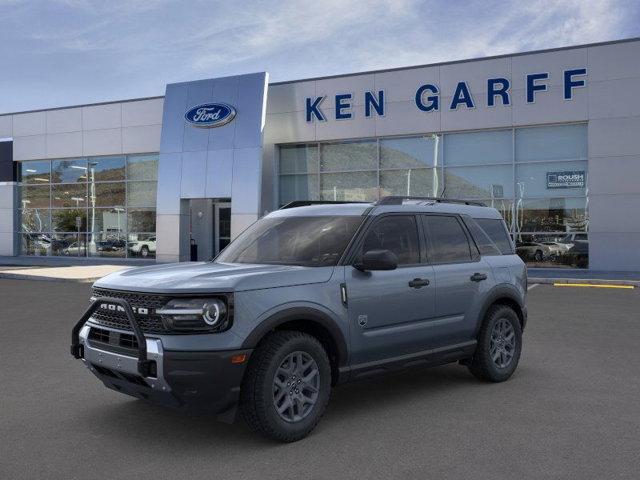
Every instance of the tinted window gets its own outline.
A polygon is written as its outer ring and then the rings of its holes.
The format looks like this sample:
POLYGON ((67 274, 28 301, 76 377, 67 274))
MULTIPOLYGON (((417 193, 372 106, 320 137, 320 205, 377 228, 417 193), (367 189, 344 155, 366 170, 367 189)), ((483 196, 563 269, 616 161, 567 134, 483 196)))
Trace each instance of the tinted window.
MULTIPOLYGON (((470 217, 463 217, 463 220, 472 236, 482 256, 483 255, 500 255, 502 254, 501 250, 497 247, 493 241, 478 224, 475 220, 470 217)), ((472 249, 474 248, 472 244, 472 249)))
POLYGON ((416 264, 420 262, 419 249, 419 243, 415 218, 412 216, 394 216, 384 217, 376 222, 366 235, 363 246, 363 252, 371 250, 384 249, 392 251, 398 258, 398 265, 416 264))
POLYGON ((489 219, 477 218, 475 220, 493 242, 500 250, 502 254, 513 254, 513 247, 502 219, 489 219))
POLYGON ((467 262, 471 261, 471 253, 468 240, 462 226, 456 217, 444 216, 424 216, 424 223, 430 239, 430 247, 429 260, 433 263, 442 263, 467 262))
POLYGON ((275 264, 310 266, 330 266, 335 265, 364 217, 359 216, 329 216, 293 217, 267 217, 255 223, 246 230, 223 251, 216 260, 217 262, 232 263, 275 264))

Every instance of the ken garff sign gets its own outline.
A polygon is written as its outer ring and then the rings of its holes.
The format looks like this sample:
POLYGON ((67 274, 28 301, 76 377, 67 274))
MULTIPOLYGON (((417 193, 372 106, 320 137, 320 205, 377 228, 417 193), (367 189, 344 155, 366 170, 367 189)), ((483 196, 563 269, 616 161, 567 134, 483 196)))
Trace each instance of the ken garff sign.
POLYGON ((569 188, 585 188, 585 173, 584 169, 579 171, 569 171, 547 172, 546 176, 548 189, 569 188))
MULTIPOLYGON (((441 103, 441 91, 438 84, 425 82, 418 86, 415 92, 414 99, 416 108, 423 112, 436 112, 444 108, 453 111, 460 109, 473 109, 482 102, 488 107, 493 107, 499 105, 508 106, 512 104, 511 79, 503 77, 486 78, 485 89, 486 94, 475 97, 466 81, 458 81, 454 89, 443 93, 446 97, 451 96, 451 100, 442 108, 441 103)), ((324 105, 325 96, 306 97, 306 122, 327 121, 324 108, 334 110, 335 120, 353 119, 354 115, 352 110, 353 102, 353 93, 336 93, 331 105, 324 105)), ((536 97, 548 91, 548 82, 551 74, 545 72, 527 74, 514 88, 523 89, 526 93, 526 104, 535 104, 536 97)), ((575 68, 562 71, 563 83, 563 100, 573 100, 574 89, 586 86, 587 68, 575 68)), ((368 91, 364 92, 364 117, 385 116, 385 90, 380 90, 376 92, 368 91)))
POLYGON ((205 128, 213 128, 225 125, 232 121, 235 117, 237 112, 233 106, 223 103, 207 103, 194 106, 187 111, 184 116, 186 121, 193 126, 205 128))

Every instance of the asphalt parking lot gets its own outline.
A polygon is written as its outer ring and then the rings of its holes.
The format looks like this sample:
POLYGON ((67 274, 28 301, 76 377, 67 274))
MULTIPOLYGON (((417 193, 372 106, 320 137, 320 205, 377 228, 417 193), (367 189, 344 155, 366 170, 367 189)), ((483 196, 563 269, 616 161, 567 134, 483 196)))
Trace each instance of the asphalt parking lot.
POLYGON ((516 478, 637 479, 640 468, 640 289, 630 290, 556 288, 540 284, 529 293, 530 322, 525 333, 523 354, 519 369, 510 381, 495 385, 480 383, 456 364, 428 370, 414 370, 346 385, 335 390, 324 420, 309 438, 295 444, 281 445, 256 437, 244 424, 226 425, 207 417, 166 410, 107 390, 78 362, 69 357, 70 328, 87 305, 90 285, 0 279, 0 479, 144 479, 148 478, 213 479, 274 478, 353 479, 516 478))

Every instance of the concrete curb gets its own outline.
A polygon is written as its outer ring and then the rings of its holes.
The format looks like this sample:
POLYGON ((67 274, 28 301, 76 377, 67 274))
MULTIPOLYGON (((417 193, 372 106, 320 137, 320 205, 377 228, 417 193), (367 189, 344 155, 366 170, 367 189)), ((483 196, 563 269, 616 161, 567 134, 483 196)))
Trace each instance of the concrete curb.
POLYGON ((570 278, 543 278, 529 277, 528 280, 529 285, 536 284, 545 284, 564 283, 562 284, 576 283, 594 285, 592 284, 609 285, 632 286, 640 287, 640 280, 628 280, 606 279, 596 279, 588 278, 590 279, 570 278))
POLYGON ((68 278, 52 277, 33 275, 24 274, 4 273, 0 273, 0 279, 24 280, 43 281, 65 282, 70 283, 92 283, 103 277, 81 278, 68 278))

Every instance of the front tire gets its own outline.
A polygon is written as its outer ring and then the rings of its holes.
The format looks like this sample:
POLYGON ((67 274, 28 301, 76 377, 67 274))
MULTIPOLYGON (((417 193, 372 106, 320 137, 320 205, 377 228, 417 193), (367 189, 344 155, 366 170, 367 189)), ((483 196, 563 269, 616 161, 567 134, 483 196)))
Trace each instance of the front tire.
POLYGON ((522 347, 522 332, 518 316, 513 309, 505 305, 494 305, 489 309, 482 324, 475 353, 468 366, 471 373, 479 379, 491 382, 503 382, 510 378, 516 369, 520 358, 522 347))
POLYGON ((277 331, 265 338, 253 353, 242 385, 240 403, 242 416, 251 429, 269 438, 284 442, 294 442, 307 436, 315 427, 323 415, 330 396, 331 384, 331 368, 327 354, 320 342, 313 336, 297 331, 277 331))

